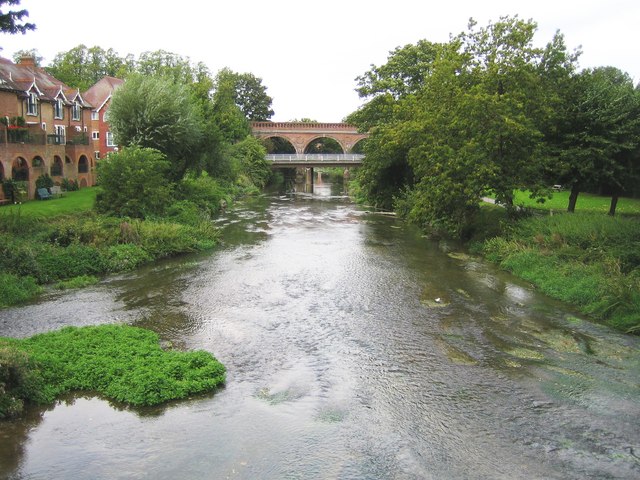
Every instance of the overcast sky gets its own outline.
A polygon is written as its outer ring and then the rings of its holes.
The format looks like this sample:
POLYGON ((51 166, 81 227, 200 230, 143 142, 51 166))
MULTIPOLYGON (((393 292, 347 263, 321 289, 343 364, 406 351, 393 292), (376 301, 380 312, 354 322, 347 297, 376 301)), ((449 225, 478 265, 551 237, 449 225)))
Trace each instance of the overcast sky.
POLYGON ((581 67, 614 66, 630 74, 636 84, 640 79, 640 64, 638 26, 640 19, 640 0, 484 0, 441 0, 436 2, 424 0, 322 0, 311 2, 300 0, 245 0, 211 1, 183 0, 167 4, 158 0, 111 0, 107 3, 82 0, 21 0, 20 7, 28 10, 38 30, 22 35, 0 35, 1 55, 11 59, 15 51, 36 48, 44 58, 45 66, 57 54, 81 44, 113 49, 121 56, 162 49, 190 58, 193 63, 204 62, 214 74, 221 68, 228 67, 237 72, 250 72, 261 78, 273 100, 274 120, 283 121, 305 117, 327 122, 340 121, 362 103, 355 92, 355 78, 369 69, 371 64, 383 65, 391 49, 421 40, 442 41, 466 29, 469 17, 473 17, 482 26, 504 15, 519 15, 522 19, 534 19, 538 25, 536 44, 545 45, 557 29, 562 32, 570 50, 582 46, 581 67))

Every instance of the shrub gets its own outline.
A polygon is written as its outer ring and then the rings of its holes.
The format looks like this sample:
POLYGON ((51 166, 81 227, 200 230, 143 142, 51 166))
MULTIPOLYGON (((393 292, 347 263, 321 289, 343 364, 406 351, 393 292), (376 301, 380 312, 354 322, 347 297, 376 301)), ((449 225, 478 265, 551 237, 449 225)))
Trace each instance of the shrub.
POLYGON ((145 263, 152 260, 152 257, 140 246, 132 244, 121 244, 108 247, 103 252, 103 256, 105 267, 108 272, 119 272, 132 270, 145 263))
POLYGON ((92 246, 74 244, 64 248, 52 246, 43 249, 38 253, 36 261, 39 266, 38 279, 40 283, 47 283, 58 280, 67 279, 83 275, 98 275, 106 272, 107 269, 102 256, 97 248, 92 246))
POLYGON ((54 184, 54 183, 52 179, 49 175, 50 174, 45 174, 40 176, 36 179, 35 185, 36 184, 37 189, 44 188, 48 189, 51 188, 54 184))
POLYGON ((186 177, 178 183, 176 194, 177 198, 189 201, 193 203, 201 210, 212 216, 220 211, 221 206, 231 200, 229 193, 229 188, 224 186, 217 180, 205 174, 197 177, 186 177))
POLYGON ((136 218, 145 218, 149 216, 162 215, 167 207, 173 200, 173 186, 169 179, 171 164, 160 151, 148 148, 129 147, 116 154, 112 154, 98 164, 98 180, 102 188, 96 199, 96 207, 99 212, 136 218))
POLYGON ((72 179, 64 178, 61 182, 61 188, 66 191, 75 191, 79 190, 79 186, 77 182, 76 181, 72 179))
POLYGON ((37 284, 35 279, 31 276, 21 277, 12 274, 4 273, 0 273, 0 307, 5 307, 17 304, 27 300, 39 293, 41 289, 37 284))

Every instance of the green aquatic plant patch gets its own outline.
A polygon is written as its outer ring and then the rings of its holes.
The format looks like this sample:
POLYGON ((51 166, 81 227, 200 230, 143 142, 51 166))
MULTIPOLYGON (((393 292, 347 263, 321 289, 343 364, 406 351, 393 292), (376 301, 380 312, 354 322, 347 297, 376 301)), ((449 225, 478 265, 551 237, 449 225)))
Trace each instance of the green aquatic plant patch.
POLYGON ((58 331, 41 334, 25 339, 0 338, 0 418, 14 414, 23 402, 50 403, 60 394, 76 391, 96 392, 110 399, 136 406, 154 405, 214 390, 225 382, 225 367, 210 353, 203 351, 182 352, 162 349, 157 334, 144 329, 122 325, 103 325, 86 327, 66 327, 58 331))

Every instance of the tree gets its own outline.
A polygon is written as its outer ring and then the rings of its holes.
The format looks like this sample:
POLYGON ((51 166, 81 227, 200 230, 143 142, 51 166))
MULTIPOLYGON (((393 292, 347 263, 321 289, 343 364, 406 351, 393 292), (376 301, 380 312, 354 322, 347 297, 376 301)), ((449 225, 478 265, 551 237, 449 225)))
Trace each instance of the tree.
POLYGON ((234 102, 240 109, 248 121, 267 121, 275 114, 271 108, 272 98, 266 92, 266 87, 262 85, 262 79, 250 73, 235 73, 226 67, 218 72, 215 81, 215 86, 217 91, 223 90, 232 96, 234 102))
POLYGON ((237 162, 241 176, 246 176, 250 183, 259 188, 263 188, 266 184, 271 175, 271 165, 266 159, 266 149, 258 139, 250 135, 243 140, 231 146, 229 150, 229 155, 237 162))
POLYGON ((566 58, 563 43, 556 39, 545 50, 532 46, 536 23, 503 16, 499 21, 478 29, 472 19, 467 31, 454 37, 445 45, 423 41, 394 50, 385 66, 376 67, 359 78, 359 93, 371 100, 347 118, 363 129, 370 129, 371 136, 365 148, 366 159, 358 175, 362 193, 378 205, 394 207, 422 226, 437 226, 461 236, 477 210, 480 197, 492 191, 505 206, 513 206, 513 189, 527 187, 539 192, 547 153, 544 143, 544 131, 551 109, 545 90, 543 60, 566 58))
POLYGON ((5 11, 4 5, 15 6, 20 5, 20 0, 0 0, 0 32, 12 34, 20 33, 24 34, 28 31, 35 30, 36 25, 22 20, 30 15, 26 9, 5 11))
POLYGON ((157 149, 165 155, 172 165, 171 176, 176 181, 182 178, 188 169, 198 167, 203 150, 206 146, 203 142, 203 121, 200 110, 185 86, 175 84, 168 79, 159 77, 146 77, 139 75, 131 75, 123 85, 114 92, 109 111, 109 121, 118 143, 122 145, 145 147, 157 149))
POLYGON ((571 187, 568 210, 574 212, 579 193, 587 188, 598 190, 606 189, 613 193, 610 214, 614 214, 618 196, 629 188, 634 176, 637 180, 638 160, 638 147, 640 143, 640 98, 629 76, 618 69, 611 67, 603 67, 594 69, 587 69, 572 78, 565 99, 564 108, 558 130, 558 162, 556 170, 560 182, 571 187))
POLYGON ((173 200, 173 185, 170 180, 171 164, 162 153, 153 149, 133 146, 127 147, 117 153, 113 153, 98 163, 98 183, 102 188, 96 199, 96 209, 102 213, 139 218, 144 218, 155 215, 162 215, 173 200))
POLYGON ((29 57, 33 58, 36 67, 40 67, 42 65, 43 57, 44 56, 40 55, 37 49, 32 49, 30 50, 19 50, 14 53, 13 57, 14 63, 19 63, 21 59, 25 57, 29 57))
POLYGON ((50 65, 45 68, 48 73, 67 84, 85 91, 105 76, 122 77, 131 71, 131 57, 122 58, 112 49, 105 50, 101 47, 95 46, 90 48, 81 44, 65 52, 61 52, 56 55, 50 65))

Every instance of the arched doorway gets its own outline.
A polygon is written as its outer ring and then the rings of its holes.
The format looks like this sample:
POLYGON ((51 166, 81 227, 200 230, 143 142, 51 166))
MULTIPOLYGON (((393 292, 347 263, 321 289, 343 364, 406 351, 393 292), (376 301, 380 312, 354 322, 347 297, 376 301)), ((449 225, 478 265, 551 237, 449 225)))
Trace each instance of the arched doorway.
POLYGON ((21 157, 17 157, 14 161, 12 165, 12 179, 16 181, 28 181, 30 174, 29 166, 26 160, 21 157))
POLYGON ((55 155, 51 169, 50 175, 53 177, 57 176, 59 177, 63 176, 64 170, 64 166, 61 157, 55 155))
POLYGON ((89 163, 87 158, 85 155, 81 155, 78 162, 78 172, 79 174, 84 173, 88 173, 89 171, 89 163))

